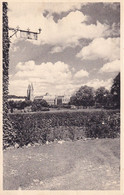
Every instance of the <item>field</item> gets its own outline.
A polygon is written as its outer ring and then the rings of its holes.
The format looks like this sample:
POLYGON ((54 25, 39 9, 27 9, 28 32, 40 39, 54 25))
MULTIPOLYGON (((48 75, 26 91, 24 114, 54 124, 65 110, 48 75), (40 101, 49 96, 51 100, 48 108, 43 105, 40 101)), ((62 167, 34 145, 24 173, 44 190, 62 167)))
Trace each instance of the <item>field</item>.
POLYGON ((21 148, 11 148, 4 151, 4 173, 3 186, 4 190, 18 190, 16 189, 25 190, 119 190, 120 182, 119 167, 120 169, 120 141, 118 137, 113 139, 109 138, 105 139, 91 139, 73 141, 57 141, 49 144, 39 145, 29 146, 31 147, 24 146, 21 148))

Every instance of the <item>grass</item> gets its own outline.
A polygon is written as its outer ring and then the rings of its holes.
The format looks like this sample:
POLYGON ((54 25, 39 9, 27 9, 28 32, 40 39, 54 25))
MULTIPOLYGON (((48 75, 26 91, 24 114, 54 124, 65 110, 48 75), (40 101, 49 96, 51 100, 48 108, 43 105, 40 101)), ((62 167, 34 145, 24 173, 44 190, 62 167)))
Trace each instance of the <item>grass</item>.
MULTIPOLYGON (((30 114, 39 113, 54 113, 58 112, 56 113, 67 112, 82 112, 80 111, 85 112, 93 112, 100 111, 104 111, 107 109, 97 108, 98 109, 94 108, 87 108, 81 109, 83 108, 79 109, 74 109, 60 108, 61 109, 54 108, 50 108, 50 110, 48 111, 43 111, 33 112, 29 112, 30 114)), ((28 114, 24 112, 25 113, 21 112, 23 113, 20 112, 19 114, 28 114)), ((10 113, 12 115, 16 113, 10 113)))
POLYGON ((4 161, 3 163, 4 167, 4 171, 3 186, 4 190, 15 190, 19 189, 26 190, 119 190, 119 182, 120 178, 119 171, 120 157, 119 153, 120 149, 120 140, 117 138, 113 139, 98 139, 82 141, 82 140, 71 142, 73 141, 67 141, 60 144, 58 142, 54 143, 37 146, 18 148, 11 149, 4 151, 4 161))

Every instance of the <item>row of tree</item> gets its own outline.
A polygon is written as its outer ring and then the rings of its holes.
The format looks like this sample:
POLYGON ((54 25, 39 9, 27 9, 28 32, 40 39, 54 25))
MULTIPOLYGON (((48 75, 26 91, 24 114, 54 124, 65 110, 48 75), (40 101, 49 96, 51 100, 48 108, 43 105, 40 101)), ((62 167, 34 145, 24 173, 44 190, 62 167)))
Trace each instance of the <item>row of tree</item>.
POLYGON ((114 78, 113 83, 111 87, 110 91, 106 89, 104 88, 106 87, 102 87, 98 88, 95 92, 94 88, 86 86, 87 85, 80 87, 80 88, 71 98, 70 100, 70 104, 77 106, 89 107, 93 106, 97 107, 112 108, 120 108, 120 73, 118 73, 118 75, 114 78))

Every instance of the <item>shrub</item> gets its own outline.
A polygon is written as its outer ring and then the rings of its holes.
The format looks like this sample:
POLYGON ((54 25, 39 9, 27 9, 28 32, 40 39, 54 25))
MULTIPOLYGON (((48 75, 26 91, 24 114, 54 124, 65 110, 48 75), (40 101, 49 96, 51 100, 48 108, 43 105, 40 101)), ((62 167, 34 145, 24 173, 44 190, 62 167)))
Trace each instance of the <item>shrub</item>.
POLYGON ((44 108, 48 108, 48 104, 45 100, 41 99, 43 100, 34 100, 32 103, 32 104, 31 108, 33 112, 40 111, 45 111, 50 109, 46 109, 44 108))
MULTIPOLYGON (((120 130, 120 113, 117 111, 105 111, 85 112, 81 111, 75 112, 71 112, 39 113, 13 114, 9 114, 10 118, 13 123, 13 128, 9 130, 12 132, 9 134, 14 134, 13 143, 17 143, 21 146, 26 145, 29 143, 34 143, 39 142, 44 143, 47 141, 54 141, 54 139, 60 140, 63 139, 65 140, 70 139, 70 140, 83 139, 84 137, 95 138, 114 138, 118 136, 119 136, 120 130)), ((8 140, 10 139, 8 134, 8 140)), ((10 144, 11 146, 11 141, 10 144)))

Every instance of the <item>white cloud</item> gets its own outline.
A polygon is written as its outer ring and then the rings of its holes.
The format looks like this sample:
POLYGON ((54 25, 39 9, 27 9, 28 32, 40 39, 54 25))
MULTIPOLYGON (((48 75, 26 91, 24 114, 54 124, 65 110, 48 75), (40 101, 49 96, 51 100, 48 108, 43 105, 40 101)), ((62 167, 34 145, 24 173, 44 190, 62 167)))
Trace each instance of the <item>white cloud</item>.
POLYGON ((26 92, 28 84, 32 82, 34 86, 35 91, 35 95, 39 94, 43 94, 47 92, 52 93, 50 94, 64 93, 64 92, 69 86, 71 82, 72 76, 70 69, 69 71, 69 66, 63 62, 59 61, 55 63, 48 62, 37 65, 36 65, 34 61, 27 61, 29 62, 21 63, 21 62, 17 64, 16 69, 17 72, 16 73, 12 78, 12 80, 10 77, 10 84, 9 88, 10 94, 23 95, 21 94, 26 95, 26 92), (57 86, 60 86, 61 90, 58 90, 57 86))
POLYGON ((18 70, 16 74, 15 73, 15 78, 40 78, 41 81, 47 83, 52 83, 52 84, 56 83, 60 83, 67 82, 71 77, 72 76, 70 71, 68 65, 63 62, 59 61, 53 64, 54 63, 49 62, 40 64, 41 65, 35 65, 35 62, 33 61, 29 61, 25 63, 18 63, 16 67, 17 71, 18 70))
POLYGON ((69 66, 69 65, 64 63, 64 62, 59 61, 55 63, 49 62, 36 65, 34 61, 27 61, 29 62, 21 63, 21 62, 17 64, 16 69, 17 72, 10 79, 10 83, 9 90, 10 94, 22 95, 26 95, 27 88, 28 84, 32 82, 34 86, 35 91, 35 95, 41 95, 47 92, 51 94, 61 95, 62 94, 70 94, 77 89, 82 85, 82 80, 81 78, 88 76, 88 72, 84 70, 81 70, 74 74, 75 70, 72 70, 69 66))
POLYGON ((103 65, 103 66, 100 70, 99 72, 101 73, 104 72, 115 72, 120 71, 120 60, 116 60, 111 62, 110 62, 103 65))
POLYGON ((56 23, 54 22, 52 17, 46 19, 45 26, 43 26, 43 30, 39 38, 39 43, 41 43, 41 42, 53 45, 57 45, 57 53, 58 51, 58 46, 60 52, 60 46, 62 49, 69 46, 73 46, 72 47, 79 44, 79 39, 84 38, 92 39, 98 37, 104 36, 105 34, 105 32, 108 28, 108 26, 100 23, 98 21, 96 25, 94 24, 88 25, 84 22, 87 21, 87 17, 84 15, 79 11, 74 11, 76 12, 71 12, 65 17, 58 21, 58 23, 56 23))
POLYGON ((94 87, 96 89, 100 87, 104 87, 109 90, 111 88, 113 79, 111 77, 110 79, 103 81, 105 80, 94 79, 84 84, 91 87, 94 87))
POLYGON ((85 59, 91 60, 95 60, 99 58, 100 58, 111 61, 114 60, 116 60, 120 58, 120 39, 118 38, 110 38, 106 39, 102 38, 97 38, 95 39, 87 46, 83 48, 82 49, 77 55, 77 57, 81 58, 82 60, 85 59))
POLYGON ((29 71, 34 70, 35 66, 35 62, 32 60, 33 61, 29 61, 24 63, 19 62, 16 66, 16 69, 22 71, 29 71))
POLYGON ((88 72, 82 69, 83 70, 78 71, 74 76, 76 78, 80 79, 84 77, 86 77, 90 74, 88 72))
MULTIPOLYGON (((61 6, 59 5, 61 4, 56 4, 52 7, 50 7, 51 3, 45 4, 33 4, 35 3, 28 4, 24 4, 16 3, 14 6, 13 3, 9 3, 9 8, 12 10, 8 12, 9 22, 9 26, 14 28, 18 26, 19 24, 20 29, 25 29, 29 28, 32 31, 36 31, 40 28, 42 29, 41 33, 38 37, 38 41, 32 41, 32 43, 37 44, 50 44, 55 46, 56 47, 52 49, 51 53, 59 52, 65 48, 69 46, 73 47, 79 44, 79 39, 83 38, 92 39, 99 37, 106 36, 110 35, 110 27, 106 24, 101 24, 101 23, 97 21, 97 22, 98 23, 89 25, 84 22, 88 21, 88 17, 85 15, 80 11, 72 11, 66 16, 61 19, 59 19, 57 23, 53 20, 53 16, 49 14, 46 18, 43 14, 44 10, 47 10, 47 6, 48 6, 48 10, 53 9, 58 10, 58 12, 63 9, 67 10, 66 6, 64 7, 60 7, 59 10, 57 5, 61 6)), ((80 4, 71 3, 75 5, 73 6, 72 7, 70 3, 64 4, 67 5, 68 9, 75 8, 79 6, 80 8, 80 4)), ((13 35, 12 42, 15 40, 17 41, 19 36, 19 32, 16 39, 13 35)))

